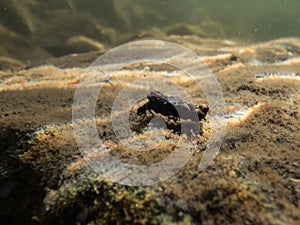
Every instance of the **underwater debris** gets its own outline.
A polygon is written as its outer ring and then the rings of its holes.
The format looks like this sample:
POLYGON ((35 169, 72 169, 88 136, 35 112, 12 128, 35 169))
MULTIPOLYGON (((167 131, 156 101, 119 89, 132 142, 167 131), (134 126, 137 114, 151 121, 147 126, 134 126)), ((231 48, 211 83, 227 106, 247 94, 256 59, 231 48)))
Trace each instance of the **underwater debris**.
POLYGON ((199 126, 198 122, 204 119, 209 110, 208 104, 194 104, 188 103, 184 101, 178 97, 172 96, 167 96, 158 91, 151 91, 147 96, 147 102, 138 108, 136 113, 139 117, 143 115, 142 121, 147 117, 147 118, 148 122, 155 117, 158 117, 162 119, 166 122, 167 128, 171 130, 175 133, 181 134, 181 126, 183 122, 189 126, 191 125, 190 129, 195 126, 199 126), (150 112, 150 116, 146 117, 149 114, 146 112, 150 112))

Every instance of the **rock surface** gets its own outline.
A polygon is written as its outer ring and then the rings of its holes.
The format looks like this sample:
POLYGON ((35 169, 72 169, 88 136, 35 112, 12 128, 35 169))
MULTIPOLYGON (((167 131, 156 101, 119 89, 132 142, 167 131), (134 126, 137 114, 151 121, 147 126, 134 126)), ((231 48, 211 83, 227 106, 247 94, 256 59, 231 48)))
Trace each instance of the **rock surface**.
MULTIPOLYGON (((35 67, 0 71, 0 146, 1 152, 0 217, 8 224, 259 224, 300 224, 300 124, 299 120, 300 94, 300 41, 296 39, 280 39, 249 46, 244 46, 225 40, 204 39, 194 36, 168 36, 166 40, 178 43, 192 50, 202 57, 218 80, 225 98, 227 127, 225 137, 219 154, 207 169, 199 173, 197 167, 205 149, 205 143, 209 135, 209 117, 204 124, 204 133, 199 139, 199 144, 192 158, 178 173, 169 179, 153 186, 135 187, 118 184, 102 177, 88 166, 88 161, 98 155, 90 153, 84 160, 77 147, 72 130, 72 104, 76 88, 86 69, 101 53, 95 52, 66 56, 35 67)), ((108 82, 102 81, 103 92, 97 103, 96 114, 97 118, 96 122, 99 135, 105 142, 113 155, 123 160, 139 164, 152 164, 173 152, 174 143, 164 141, 158 149, 147 155, 133 152, 119 144, 111 126, 110 111, 114 100, 120 91, 131 79, 147 75, 158 76, 165 72, 176 73, 176 69, 167 67, 159 63, 153 64, 146 63, 119 71, 119 77, 108 82)), ((205 97, 190 81, 178 78, 175 82, 188 89, 195 102, 206 102, 205 97)), ((146 131, 131 141, 136 142, 148 135, 146 131)))

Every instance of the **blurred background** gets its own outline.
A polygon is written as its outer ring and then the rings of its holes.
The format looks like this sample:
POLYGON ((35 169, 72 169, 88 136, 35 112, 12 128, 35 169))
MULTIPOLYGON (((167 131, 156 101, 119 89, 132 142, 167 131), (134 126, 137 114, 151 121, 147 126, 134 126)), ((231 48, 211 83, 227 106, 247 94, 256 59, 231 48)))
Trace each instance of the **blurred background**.
POLYGON ((37 0, 0 0, 0 63, 26 65, 42 60, 74 53, 86 52, 96 50, 104 51, 115 46, 129 41, 146 38, 151 39, 161 39, 168 35, 194 35, 205 38, 228 39, 244 43, 263 41, 283 37, 300 37, 300 0, 253 0, 249 1, 233 0, 170 0, 166 1, 160 0, 37 0))

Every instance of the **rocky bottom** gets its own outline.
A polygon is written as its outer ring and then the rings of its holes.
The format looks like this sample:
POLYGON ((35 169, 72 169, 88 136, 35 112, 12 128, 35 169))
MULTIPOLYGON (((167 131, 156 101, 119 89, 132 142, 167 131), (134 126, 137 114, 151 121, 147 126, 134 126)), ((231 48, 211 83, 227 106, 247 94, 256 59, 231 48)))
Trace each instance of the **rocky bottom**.
MULTIPOLYGON (((208 168, 202 171, 198 171, 198 165, 207 150, 207 142, 211 135, 213 117, 209 111, 205 118, 198 123, 201 130, 193 147, 191 158, 175 175, 164 181, 148 186, 129 186, 114 182, 89 166, 93 160, 105 157, 101 151, 91 151, 84 155, 79 150, 73 133, 72 114, 72 106, 76 88, 86 69, 86 59, 93 61, 98 55, 94 53, 84 55, 64 57, 37 67, 0 71, 0 152, 1 156, 0 215, 2 221, 9 224, 190 224, 300 224, 300 122, 299 118, 300 96, 300 43, 298 39, 280 39, 248 46, 241 45, 227 40, 202 39, 194 36, 170 36, 165 39, 182 45, 197 53, 214 74, 220 85, 225 101, 225 113, 218 115, 226 120, 226 132, 219 153, 208 168)), ((135 79, 147 76, 154 77, 172 77, 172 81, 186 89, 194 103, 202 105, 208 103, 204 95, 194 82, 183 77, 179 70, 158 62, 152 63, 146 62, 124 68, 108 81, 99 77, 97 81, 93 81, 88 88, 95 88, 94 83, 101 85, 102 90, 98 98, 95 111, 96 117, 95 122, 98 135, 106 149, 122 162, 137 165, 151 165, 167 158, 174 153, 181 134, 171 132, 163 127, 152 126, 147 118, 145 124, 139 123, 133 125, 137 132, 132 132, 133 136, 124 139, 129 146, 137 146, 143 140, 150 140, 141 147, 146 149, 156 145, 150 152, 134 151, 120 142, 110 115, 114 100, 123 88, 127 87, 133 91, 145 88, 129 84, 135 79), (160 143, 150 137, 155 133, 164 138, 160 143)), ((113 168, 108 172, 122 182, 122 171, 113 168)), ((115 118, 121 118, 125 111, 118 111, 115 118)), ((168 168, 159 168, 162 172, 168 168)))

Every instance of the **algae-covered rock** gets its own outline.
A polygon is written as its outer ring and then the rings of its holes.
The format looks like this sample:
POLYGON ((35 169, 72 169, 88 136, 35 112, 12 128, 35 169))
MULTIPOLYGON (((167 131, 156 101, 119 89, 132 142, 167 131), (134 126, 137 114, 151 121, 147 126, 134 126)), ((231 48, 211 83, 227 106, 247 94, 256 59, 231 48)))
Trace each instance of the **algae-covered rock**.
POLYGON ((84 36, 76 36, 68 39, 67 43, 66 43, 68 47, 70 52, 78 53, 85 52, 94 51, 98 51, 103 52, 105 48, 104 45, 97 41, 86 37, 84 36))
MULTIPOLYGON (((88 44, 95 47, 95 42, 99 41, 107 44, 111 44, 115 42, 116 34, 115 30, 113 28, 109 28, 99 23, 91 15, 85 14, 74 14, 67 10, 57 10, 52 16, 51 20, 48 23, 48 25, 40 28, 38 33, 34 37, 37 42, 46 49, 54 55, 59 56, 64 55, 70 53, 76 53, 77 47, 73 45, 74 49, 71 48, 72 38, 74 43, 74 37, 85 37, 84 41, 88 44), (94 44, 93 43, 92 39, 94 39, 94 44)), ((77 42, 81 40, 77 40, 77 42)))
POLYGON ((2 25, 0 25, 0 39, 1 43, 0 50, 0 68, 5 68, 18 67, 23 66, 31 62, 35 62, 42 58, 49 58, 52 56, 41 47, 37 46, 31 42, 24 36, 14 32, 10 30, 2 25))
MULTIPOLYGON (((240 45, 232 41, 201 38, 197 36, 181 36, 171 35, 164 39, 176 42, 196 52, 215 75, 220 85, 225 101, 225 112, 221 115, 226 121, 226 132, 219 153, 210 166, 202 171, 198 170, 199 162, 207 151, 207 143, 212 133, 211 127, 213 116, 209 112, 201 122, 204 130, 197 138, 189 160, 176 174, 168 179, 148 186, 129 186, 115 182, 104 175, 107 171, 118 180, 127 179, 117 167, 98 171, 94 170, 90 163, 108 158, 101 149, 85 152, 80 151, 76 142, 72 120, 72 109, 75 91, 87 67, 102 53, 94 52, 65 56, 48 62, 48 64, 0 72, 0 153, 1 157, 0 198, 0 215, 4 222, 12 224, 200 224, 299 224, 300 188, 299 184, 300 176, 300 128, 299 119, 300 97, 299 69, 300 67, 299 40, 294 38, 274 40, 252 45, 240 45)), ((162 127, 157 128, 150 123, 125 140, 133 146, 143 145, 141 140, 150 140, 147 145, 156 147, 150 151, 137 151, 121 143, 116 135, 112 121, 111 112, 115 99, 125 87, 133 91, 144 90, 145 86, 131 84, 133 80, 148 77, 173 78, 172 81, 185 89, 195 104, 208 104, 203 92, 192 80, 183 78, 184 73, 176 68, 158 61, 148 61, 127 65, 108 80, 99 73, 97 77, 90 80, 86 90, 102 88, 96 103, 94 123, 97 131, 97 136, 105 143, 102 147, 121 162, 134 165, 152 165, 165 159, 174 153, 180 135, 171 133, 162 127), (158 143, 151 135, 157 133, 164 139, 158 143)), ((87 147, 93 147, 92 136, 87 135, 87 147)), ((158 167, 159 172, 164 172, 168 167, 158 167)), ((117 112, 121 118, 126 112, 121 110, 117 112)), ((181 63, 189 63, 187 58, 183 58, 181 63)), ((182 137, 187 144, 191 139, 182 137)), ((87 117, 82 124, 90 122, 87 117)), ((119 104, 127 105, 125 101, 119 104)), ((147 174, 141 179, 147 179, 147 174)))
POLYGON ((169 27, 165 28, 167 34, 170 35, 196 35, 200 37, 204 37, 209 38, 207 37, 217 38, 224 37, 224 33, 225 33, 221 25, 215 22, 211 21, 207 20, 209 21, 204 21, 203 23, 195 24, 194 25, 185 23, 180 23, 168 26, 169 27))

